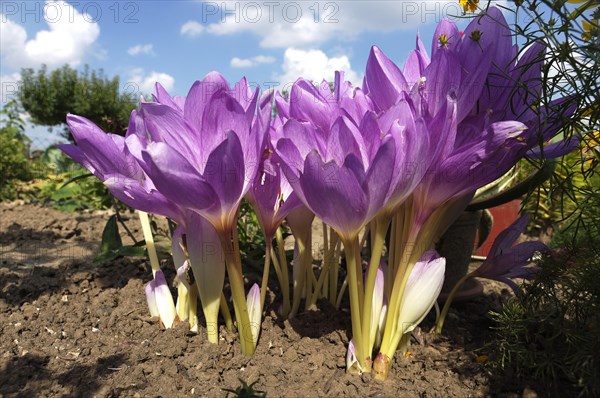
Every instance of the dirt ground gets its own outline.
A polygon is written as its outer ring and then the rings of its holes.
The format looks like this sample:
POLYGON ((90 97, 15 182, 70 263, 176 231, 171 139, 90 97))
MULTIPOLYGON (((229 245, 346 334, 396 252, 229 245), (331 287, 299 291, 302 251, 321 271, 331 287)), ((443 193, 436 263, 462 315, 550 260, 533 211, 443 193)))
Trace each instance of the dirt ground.
MULTIPOLYGON (((0 397, 161 397, 198 396, 223 397, 241 384, 240 380, 255 384, 255 390, 266 392, 268 397, 322 397, 326 396, 407 397, 536 396, 535 392, 523 384, 501 382, 511 377, 497 377, 489 365, 477 360, 478 356, 490 354, 483 349, 491 322, 487 314, 511 294, 501 285, 484 283, 484 296, 455 305, 448 318, 443 337, 426 333, 433 320, 429 317, 414 335, 409 358, 396 354, 390 377, 386 382, 375 382, 369 374, 358 377, 345 374, 345 355, 350 333, 350 316, 347 308, 337 311, 323 301, 315 311, 301 313, 292 320, 283 322, 275 313, 280 301, 271 293, 256 354, 252 357, 243 357, 235 335, 222 328, 220 345, 211 345, 205 339, 205 329, 191 335, 185 322, 172 330, 161 330, 156 319, 150 318, 144 295, 144 286, 151 274, 144 258, 124 258, 105 265, 93 265, 92 260, 99 247, 101 234, 109 212, 62 213, 50 208, 20 203, 0 204, 0 397)), ((142 237, 133 214, 129 222, 133 232, 142 237)))

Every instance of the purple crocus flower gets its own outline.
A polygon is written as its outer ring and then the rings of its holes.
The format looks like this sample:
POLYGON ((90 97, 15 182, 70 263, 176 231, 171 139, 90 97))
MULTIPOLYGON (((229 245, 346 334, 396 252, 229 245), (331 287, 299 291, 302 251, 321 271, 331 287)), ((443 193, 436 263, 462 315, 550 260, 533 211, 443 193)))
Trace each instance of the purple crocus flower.
MULTIPOLYGON (((389 136, 380 140, 379 147, 371 161, 361 155, 360 147, 365 148, 364 139, 356 126, 346 116, 341 116, 333 124, 327 144, 318 134, 317 128, 312 124, 289 119, 283 127, 283 138, 278 141, 277 152, 283 161, 283 169, 288 180, 301 201, 316 215, 338 232, 342 239, 353 239, 362 227, 374 217, 383 205, 387 188, 390 184, 396 149, 393 139, 389 136)), ((363 129, 363 133, 369 130, 363 129)))
POLYGON ((424 253, 414 266, 409 276, 403 298, 397 322, 398 329, 401 335, 409 332, 419 325, 432 308, 440 292, 443 285, 446 261, 444 257, 440 257, 438 253, 432 250, 424 253))
POLYGON ((560 156, 578 144, 576 139, 550 144, 540 150, 539 143, 548 141, 559 132, 563 119, 574 111, 575 105, 568 99, 559 99, 535 111, 531 108, 539 97, 543 45, 533 45, 517 60, 509 29, 500 11, 492 6, 487 13, 472 22, 461 37, 454 23, 444 19, 437 27, 432 46, 432 56, 430 60, 419 37, 402 71, 377 48, 373 47, 367 66, 363 87, 377 108, 385 115, 399 102, 410 98, 416 115, 426 122, 430 141, 436 145, 429 155, 431 166, 415 191, 416 225, 420 225, 440 206, 455 198, 464 197, 465 206, 474 191, 504 174, 524 155, 537 156, 543 151, 545 157, 560 156), (525 85, 534 93, 515 92, 515 86, 525 85))
POLYGON ((425 122, 414 119, 411 105, 408 101, 397 103, 388 114, 379 117, 372 109, 373 105, 360 89, 352 89, 348 82, 343 82, 342 74, 337 74, 333 94, 328 85, 322 84, 317 88, 307 81, 300 79, 292 87, 289 104, 278 101, 278 109, 284 109, 283 118, 289 118, 279 131, 280 137, 276 149, 283 162, 283 169, 288 179, 301 201, 344 238, 350 237, 372 219, 384 208, 393 208, 407 197, 420 180, 427 167, 414 167, 425 161, 428 144, 425 122), (348 206, 339 206, 343 202, 348 206))
POLYGON ((218 342, 218 319, 220 304, 220 299, 223 288, 226 268, 224 254, 219 237, 213 225, 205 219, 197 214, 190 212, 186 228, 186 244, 190 264, 201 301, 206 321, 207 331, 209 341, 215 344, 218 342))
MULTIPOLYGON (((184 219, 183 211, 157 190, 153 182, 146 174, 132 155, 125 144, 125 138, 114 134, 107 134, 92 122, 84 117, 68 114, 67 119, 67 124, 77 145, 67 144, 56 145, 65 153, 86 168, 105 184, 111 193, 128 206, 150 213, 162 215, 180 222, 184 219)), ((131 118, 128 134, 132 134, 135 128, 136 112, 134 111, 131 118)))
POLYGON ((275 150, 270 137, 275 133, 277 126, 281 125, 280 118, 275 118, 271 123, 271 127, 265 138, 263 146, 262 157, 258 168, 258 172, 246 197, 253 207, 256 213, 266 238, 269 241, 273 239, 277 229, 281 224, 286 216, 294 209, 302 205, 287 179, 280 168, 281 161, 275 150))
MULTIPOLYGON (((453 83, 446 69, 452 61, 455 69, 460 70, 458 58, 451 53, 449 48, 438 48, 431 61, 422 72, 431 77, 420 82, 421 87, 414 87, 413 91, 418 93, 410 96, 405 92, 397 92, 394 105, 391 98, 382 98, 383 86, 391 87, 387 83, 395 79, 401 82, 397 86, 404 84, 405 78, 397 67, 378 49, 374 46, 369 59, 365 80, 375 103, 383 104, 382 119, 396 120, 409 112, 399 112, 395 110, 400 104, 407 103, 415 110, 415 116, 422 114, 417 120, 423 125, 421 131, 428 135, 433 147, 427 158, 432 163, 425 163, 427 171, 413 192, 415 197, 416 225, 422 225, 432 212, 451 199, 470 194, 480 187, 494 180, 509 170, 524 153, 526 147, 521 137, 526 128, 522 123, 514 121, 504 121, 488 125, 476 134, 472 134, 469 141, 461 142, 457 138, 460 134, 459 116, 458 107, 470 106, 470 97, 481 91, 484 81, 480 78, 468 80, 467 95, 459 95, 458 84, 453 83), (440 89, 444 94, 444 99, 437 95, 440 89), (436 102, 435 106, 431 105, 431 101, 436 102), (432 90, 426 87, 433 85, 432 90)), ((421 68, 422 63, 414 57, 413 61, 421 68)), ((448 23, 442 25, 447 27, 448 23)))
POLYGON ((512 279, 517 278, 530 279, 535 276, 538 270, 537 268, 528 266, 531 262, 533 257, 536 252, 548 252, 549 248, 540 241, 528 241, 514 245, 515 241, 518 239, 525 229, 529 220, 529 214, 525 213, 505 230, 501 232, 495 240, 486 259, 481 266, 471 273, 471 276, 495 280, 506 283, 516 292, 520 291, 518 287, 512 279))
POLYGON ((155 272, 154 278, 146 285, 145 290, 147 302, 151 315, 159 317, 165 328, 170 328, 174 326, 177 316, 175 305, 170 291, 163 273, 160 269, 155 272))
POLYGON ((578 104, 569 97, 555 99, 548 104, 542 102, 542 83, 545 54, 545 45, 537 41, 520 53, 518 47, 511 42, 513 36, 502 12, 497 7, 490 7, 487 11, 478 17, 466 28, 461 45, 458 50, 462 66, 469 62, 468 54, 472 52, 466 47, 495 48, 487 57, 492 61, 487 74, 485 87, 465 117, 463 126, 459 126, 459 139, 465 142, 469 140, 469 127, 475 125, 475 131, 488 124, 503 120, 516 120, 525 124, 529 131, 524 135, 529 157, 540 157, 542 151, 546 159, 561 156, 571 151, 578 145, 579 141, 576 137, 551 144, 547 143, 560 132, 565 120, 575 112, 578 104))
MULTIPOLYGON (((201 81, 197 81, 190 90, 181 109, 181 104, 142 103, 140 113, 145 129, 143 134, 132 135, 127 143, 143 169, 150 177, 160 192, 179 206, 196 212, 211 222, 217 231, 231 231, 240 200, 248 191, 257 171, 260 149, 270 116, 270 106, 264 106, 256 118, 254 114, 258 97, 258 90, 252 92, 244 78, 232 90, 224 78, 216 72, 211 72, 201 81)), ((169 96, 164 94, 157 98, 165 98, 169 96)), ((260 102, 269 105, 269 100, 260 102)))

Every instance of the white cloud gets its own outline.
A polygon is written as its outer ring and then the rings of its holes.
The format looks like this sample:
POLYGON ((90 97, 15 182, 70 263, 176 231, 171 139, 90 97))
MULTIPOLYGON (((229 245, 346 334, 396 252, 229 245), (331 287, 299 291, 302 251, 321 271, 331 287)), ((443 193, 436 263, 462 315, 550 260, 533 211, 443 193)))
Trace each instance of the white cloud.
MULTIPOLYGON (((259 3, 255 2, 223 1, 217 5, 210 3, 204 5, 206 12, 220 17, 220 22, 209 24, 206 29, 212 35, 228 35, 247 32, 255 34, 260 37, 260 46, 267 48, 285 48, 293 46, 297 48, 315 48, 320 44, 333 39, 351 40, 366 32, 375 32, 382 33, 403 30, 414 30, 421 25, 439 22, 443 17, 461 15, 462 10, 457 0, 433 1, 429 0, 411 1, 360 0, 356 1, 321 2, 308 2, 288 1, 259 3)), ((492 2, 504 5, 506 0, 492 2)))
POLYGON ((186 36, 190 37, 194 37, 198 36, 204 32, 205 28, 203 25, 196 21, 190 20, 183 24, 180 29, 180 34, 186 36))
POLYGON ((284 54, 283 74, 276 78, 282 86, 288 86, 294 82, 299 76, 314 82, 320 82, 324 79, 333 82, 335 71, 345 71, 344 78, 354 84, 355 86, 360 84, 360 77, 352 68, 348 57, 345 55, 334 57, 328 57, 323 51, 314 49, 310 50, 305 50, 293 48, 287 48, 284 54))
POLYGON ((47 0, 46 7, 53 10, 44 13, 45 21, 49 29, 38 31, 33 38, 28 40, 26 31, 24 27, 12 21, 6 15, 1 15, 0 22, 0 37, 1 59, 3 64, 16 69, 24 67, 38 67, 42 64, 46 64, 50 69, 65 64, 76 66, 80 64, 99 36, 100 29, 93 16, 79 13, 75 8, 63 1, 53 1, 47 0))
POLYGON ((153 71, 146 75, 142 68, 136 68, 131 71, 129 79, 127 83, 128 85, 133 84, 136 90, 138 95, 147 95, 154 92, 155 83, 158 82, 168 91, 173 89, 175 81, 174 77, 166 73, 153 71))
POLYGON ((134 56, 142 54, 150 55, 154 55, 153 44, 138 44, 132 47, 130 47, 127 51, 129 55, 134 56))
POLYGON ((270 64, 275 62, 275 58, 271 56, 260 55, 247 59, 243 59, 236 57, 232 58, 230 62, 230 66, 234 68, 245 68, 254 67, 263 64, 270 64))
POLYGON ((8 102, 16 98, 21 78, 20 73, 11 73, 13 74, 0 75, 0 106, 2 106, 8 102))

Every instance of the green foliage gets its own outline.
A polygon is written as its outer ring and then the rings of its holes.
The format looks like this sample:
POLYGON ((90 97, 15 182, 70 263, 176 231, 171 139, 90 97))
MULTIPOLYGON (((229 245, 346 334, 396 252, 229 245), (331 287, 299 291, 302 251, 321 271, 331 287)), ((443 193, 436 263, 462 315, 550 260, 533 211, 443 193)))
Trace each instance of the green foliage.
POLYGON ((240 205, 239 215, 237 223, 238 235, 241 256, 247 261, 256 265, 262 267, 262 262, 261 258, 264 256, 265 240, 260 224, 256 215, 249 202, 243 199, 240 205))
POLYGON ((105 186, 85 169, 65 155, 58 148, 50 147, 43 153, 33 167, 36 178, 29 183, 19 187, 19 197, 26 200, 38 201, 52 205, 56 209, 69 212, 86 209, 106 209, 112 206, 113 200, 105 186))
POLYGON ((28 181, 32 176, 29 164, 29 159, 30 141, 24 134, 24 122, 19 115, 19 109, 16 101, 10 101, 4 107, 0 112, 1 121, 0 130, 0 140, 2 147, 0 158, 0 200, 7 200, 15 199, 16 194, 15 184, 19 181, 28 181))
MULTIPOLYGON (((239 379, 242 385, 237 387, 235 390, 231 389, 224 389, 222 390, 229 393, 233 393, 235 397, 242 398, 265 398, 267 393, 263 392, 254 390, 254 386, 258 381, 258 380, 248 385, 246 381, 239 379)), ((226 395, 229 396, 229 394, 226 395)))
MULTIPOLYGON (((145 242, 143 241, 137 242, 133 245, 124 246, 119 232, 118 219, 118 214, 113 214, 108 220, 103 231, 100 252, 94 260, 95 263, 103 263, 112 261, 120 257, 129 256, 145 256, 145 242)), ((158 252, 164 255, 166 250, 163 250, 158 252)))
POLYGON ((600 258, 598 225, 592 236, 586 233, 579 233, 576 245, 557 250, 552 256, 545 257, 540 265, 541 270, 536 280, 524 287, 523 295, 505 304, 502 310, 492 314, 497 324, 491 350, 498 353, 495 363, 501 370, 511 366, 524 378, 532 377, 543 385, 560 390, 567 383, 573 388, 570 394, 565 391, 563 395, 600 396, 600 356, 600 283, 600 258))
POLYGON ((23 69, 21 73, 21 84, 18 96, 25 110, 31 115, 33 123, 50 126, 57 126, 65 123, 67 113, 72 113, 86 117, 95 123, 105 131, 123 135, 126 129, 130 112, 136 107, 136 100, 132 93, 120 92, 119 77, 108 78, 102 70, 96 71, 90 71, 87 65, 81 73, 66 65, 49 73, 44 65, 37 72, 32 69, 23 69))
MULTIPOLYGON (((600 222, 597 214, 598 198, 594 193, 600 185, 600 174, 596 167, 597 159, 593 156, 600 146, 595 147, 584 147, 587 151, 577 151, 563 157, 558 164, 552 177, 534 190, 524 201, 524 210, 534 215, 528 227, 528 233, 536 236, 551 230, 555 230, 558 225, 573 226, 569 230, 573 238, 576 238, 572 233, 579 230, 592 228, 594 223, 600 222)), ((523 168, 526 170, 534 166, 524 165, 523 168)))
POLYGON ((538 106, 547 106, 558 96, 568 98, 570 103, 575 103, 579 106, 573 115, 562 114, 563 137, 582 138, 581 149, 563 158, 551 179, 529 195, 524 208, 531 213, 537 213, 532 232, 541 233, 560 222, 580 225, 584 231, 591 220, 587 215, 593 200, 591 194, 600 182, 597 166, 600 159, 599 119, 600 111, 600 37, 597 33, 597 22, 593 23, 591 18, 600 13, 597 0, 574 5, 562 0, 527 0, 519 2, 514 19, 518 22, 512 28, 522 49, 526 49, 535 42, 541 42, 545 44, 542 90, 538 106))

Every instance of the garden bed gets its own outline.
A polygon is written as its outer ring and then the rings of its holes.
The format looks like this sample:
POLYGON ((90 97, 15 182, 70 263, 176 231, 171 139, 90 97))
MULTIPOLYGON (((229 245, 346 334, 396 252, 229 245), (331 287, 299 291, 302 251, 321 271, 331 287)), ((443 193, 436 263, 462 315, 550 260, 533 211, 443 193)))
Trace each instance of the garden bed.
MULTIPOLYGON (((100 397, 227 396, 225 389, 236 389, 244 381, 270 396, 458 397, 479 396, 518 396, 533 392, 528 387, 495 375, 483 356, 490 354, 482 348, 489 337, 491 322, 487 314, 510 294, 503 285, 484 282, 484 296, 465 303, 457 303, 449 315, 443 336, 426 333, 434 319, 428 318, 414 334, 408 358, 397 353, 387 382, 375 382, 370 375, 350 376, 345 373, 345 355, 351 329, 348 308, 337 311, 326 302, 319 302, 319 310, 299 313, 294 319, 284 322, 275 314, 280 301, 271 291, 256 353, 252 358, 241 355, 236 335, 221 328, 221 343, 216 347, 205 340, 205 329, 198 335, 190 334, 187 322, 171 330, 161 330, 156 319, 150 318, 144 294, 144 286, 152 276, 144 258, 124 258, 105 265, 95 265, 92 261, 108 216, 106 212, 84 213, 62 213, 50 208, 20 203, 0 204, 0 336, 0 397, 62 396, 100 397)), ((130 229, 141 237, 136 218, 132 217, 130 229)), ((173 280, 170 266, 166 278, 173 280)))

